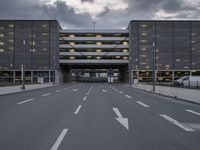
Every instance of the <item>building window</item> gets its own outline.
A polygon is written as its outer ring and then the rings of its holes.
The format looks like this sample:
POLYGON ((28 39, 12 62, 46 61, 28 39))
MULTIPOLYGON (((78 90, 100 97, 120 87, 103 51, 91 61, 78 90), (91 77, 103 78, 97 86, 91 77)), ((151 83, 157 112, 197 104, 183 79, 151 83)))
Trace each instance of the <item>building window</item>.
POLYGON ((10 28, 14 27, 14 24, 10 24, 9 27, 12 27, 10 28))
POLYGON ((4 37, 4 34, 0 34, 0 37, 4 37))
POLYGON ((4 49, 0 49, 1 54, 3 51, 4 53, 4 49))
POLYGON ((0 42, 0 45, 4 45, 4 42, 0 42))

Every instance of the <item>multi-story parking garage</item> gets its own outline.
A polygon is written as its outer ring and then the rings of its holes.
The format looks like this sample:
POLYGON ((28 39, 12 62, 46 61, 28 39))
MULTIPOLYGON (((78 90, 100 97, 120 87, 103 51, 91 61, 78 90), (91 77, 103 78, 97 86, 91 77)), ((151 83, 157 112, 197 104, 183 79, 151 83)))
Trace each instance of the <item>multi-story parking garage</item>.
POLYGON ((115 81, 119 81, 123 82, 128 80, 128 76, 129 48, 128 42, 129 38, 128 30, 60 30, 60 63, 61 67, 68 75, 66 77, 77 80, 88 81, 86 80, 93 81, 91 80, 98 81, 107 81, 108 76, 112 76, 115 81), (112 73, 108 73, 109 69, 112 73))
POLYGON ((156 75, 157 82, 164 82, 162 81, 172 82, 176 79, 182 76, 195 75, 200 75, 200 21, 153 21, 134 21, 136 20, 130 22, 129 27, 129 35, 130 39, 129 44, 129 53, 130 57, 129 62, 129 67, 132 73, 132 78, 136 78, 141 81, 152 81, 153 72, 152 72, 154 63, 155 65, 156 75))
POLYGON ((124 82, 130 80, 137 79, 142 82, 152 81, 153 66, 155 66, 157 81, 163 82, 172 82, 176 79, 186 75, 200 75, 200 21, 153 21, 132 20, 126 30, 77 30, 61 29, 57 21, 53 20, 52 21, 36 20, 37 21, 2 20, 0 23, 0 80, 16 81, 21 80, 21 65, 25 65, 25 72, 26 80, 32 82, 37 81, 38 77, 43 77, 47 82, 54 81, 60 77, 60 81, 70 81, 74 80, 85 81, 107 81, 109 75, 116 81, 124 82))
POLYGON ((21 67, 23 64, 25 73, 26 81, 31 82, 37 82, 38 78, 43 78, 44 81, 47 82, 58 80, 59 66, 58 60, 59 48, 59 39, 58 41, 59 31, 60 27, 57 21, 53 20, 1 20, 0 23, 0 81, 2 82, 6 81, 10 81, 14 82, 21 81, 22 72, 21 71, 21 67))

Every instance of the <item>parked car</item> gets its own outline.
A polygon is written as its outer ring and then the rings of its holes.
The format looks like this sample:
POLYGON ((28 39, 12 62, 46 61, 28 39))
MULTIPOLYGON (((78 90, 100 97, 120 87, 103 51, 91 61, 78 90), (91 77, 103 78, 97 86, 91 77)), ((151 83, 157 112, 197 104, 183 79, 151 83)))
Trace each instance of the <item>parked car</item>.
POLYGON ((175 85, 181 85, 185 87, 190 87, 188 86, 193 87, 199 87, 200 85, 200 76, 182 76, 184 77, 179 78, 181 79, 175 80, 175 85))

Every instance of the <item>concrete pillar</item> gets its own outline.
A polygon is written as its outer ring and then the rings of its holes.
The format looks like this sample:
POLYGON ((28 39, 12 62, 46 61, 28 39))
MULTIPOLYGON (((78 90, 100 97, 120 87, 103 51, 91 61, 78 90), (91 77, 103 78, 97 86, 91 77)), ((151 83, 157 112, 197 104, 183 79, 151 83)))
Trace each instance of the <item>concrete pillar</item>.
POLYGON ((175 74, 173 69, 172 74, 172 82, 174 85, 175 78, 175 74))
POLYGON ((49 70, 49 84, 51 81, 51 70, 49 70))
POLYGON ((139 72, 139 71, 137 71, 137 79, 139 84, 139 77, 140 79, 139 72))

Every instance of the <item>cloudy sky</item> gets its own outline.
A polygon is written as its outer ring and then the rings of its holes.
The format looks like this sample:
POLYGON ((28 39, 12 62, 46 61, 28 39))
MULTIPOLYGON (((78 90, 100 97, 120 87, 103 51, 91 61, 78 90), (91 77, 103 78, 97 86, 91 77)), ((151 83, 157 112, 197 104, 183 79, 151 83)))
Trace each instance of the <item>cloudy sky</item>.
POLYGON ((200 19, 200 0, 0 0, 0 19, 57 19, 60 23, 63 28, 92 28, 92 23, 95 19, 96 23, 96 28, 126 28, 130 20, 140 20, 157 19, 161 20, 178 19, 200 19))

